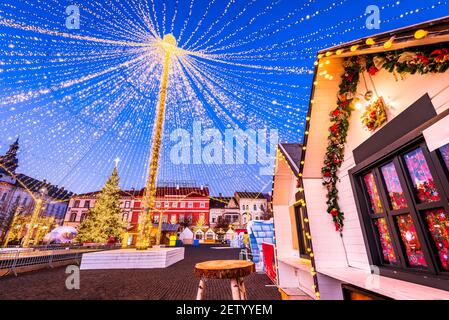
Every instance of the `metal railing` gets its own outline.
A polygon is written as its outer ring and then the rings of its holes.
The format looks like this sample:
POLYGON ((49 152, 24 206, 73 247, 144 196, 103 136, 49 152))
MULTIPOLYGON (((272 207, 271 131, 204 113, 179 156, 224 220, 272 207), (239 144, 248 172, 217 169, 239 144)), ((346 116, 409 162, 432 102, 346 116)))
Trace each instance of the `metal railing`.
POLYGON ((78 264, 80 264, 82 254, 94 251, 113 250, 121 247, 118 245, 108 245, 96 244, 85 246, 80 245, 72 246, 58 246, 54 245, 50 246, 41 246, 25 249, 17 247, 11 247, 3 248, 0 252, 0 277, 12 274, 17 276, 19 268, 26 269, 24 268, 36 266, 53 268, 54 264, 66 261, 73 261, 78 264))

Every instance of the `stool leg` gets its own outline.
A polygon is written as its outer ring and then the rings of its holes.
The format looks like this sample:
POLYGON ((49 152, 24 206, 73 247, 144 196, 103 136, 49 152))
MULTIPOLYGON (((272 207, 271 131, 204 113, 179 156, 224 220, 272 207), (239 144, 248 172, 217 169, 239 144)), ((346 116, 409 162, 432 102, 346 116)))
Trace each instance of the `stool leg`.
POLYGON ((206 283, 204 279, 201 279, 199 283, 197 294, 197 296, 196 300, 203 300, 204 296, 205 286, 206 288, 206 283))
POLYGON ((238 280, 236 279, 231 279, 231 283, 232 299, 235 300, 241 300, 239 285, 238 280))
POLYGON ((247 295, 246 288, 244 284, 244 280, 243 278, 239 278, 238 281, 239 288, 241 300, 248 300, 247 295))

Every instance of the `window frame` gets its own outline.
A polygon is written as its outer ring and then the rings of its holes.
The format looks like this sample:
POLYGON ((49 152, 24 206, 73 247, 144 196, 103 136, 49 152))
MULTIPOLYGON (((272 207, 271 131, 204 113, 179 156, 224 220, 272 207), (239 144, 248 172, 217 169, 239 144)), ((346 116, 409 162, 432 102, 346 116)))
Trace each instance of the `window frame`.
POLYGON ((449 183, 443 183, 444 179, 449 182, 449 170, 443 170, 445 165, 438 154, 439 150, 429 152, 424 139, 421 134, 411 138, 410 137, 398 147, 379 153, 359 164, 349 171, 352 186, 370 264, 379 268, 381 275, 443 289, 449 291, 449 270, 443 270, 438 257, 438 252, 425 220, 425 211, 437 209, 442 209, 449 215, 449 183), (411 179, 403 156, 421 147, 441 199, 437 201, 428 203, 420 203, 416 198, 411 179), (427 269, 420 269, 409 266, 407 257, 396 222, 395 217, 408 214, 412 217, 427 265, 427 269), (382 173, 381 168, 391 163, 394 164, 408 207, 404 209, 393 210, 382 173), (384 261, 378 233, 374 224, 374 219, 385 218, 397 261, 397 265, 388 264, 384 261), (375 214, 369 209, 371 205, 363 177, 371 171, 373 172, 383 208, 383 213, 375 214))
POLYGON ((296 225, 297 234, 298 242, 298 246, 299 254, 301 258, 311 260, 310 253, 306 251, 310 246, 310 240, 308 240, 306 234, 309 233, 310 235, 309 224, 302 222, 307 218, 307 214, 306 210, 304 206, 298 204, 294 206, 294 214, 296 225))

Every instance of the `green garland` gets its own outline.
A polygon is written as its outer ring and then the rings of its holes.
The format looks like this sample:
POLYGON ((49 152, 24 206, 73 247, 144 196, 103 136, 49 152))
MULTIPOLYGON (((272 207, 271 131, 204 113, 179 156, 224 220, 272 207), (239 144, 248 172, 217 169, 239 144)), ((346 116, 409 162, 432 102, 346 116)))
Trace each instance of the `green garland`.
POLYGON ((338 202, 339 198, 339 191, 336 184, 339 182, 338 172, 341 167, 344 160, 345 148, 349 126, 349 120, 353 109, 352 105, 359 81, 361 72, 367 71, 373 76, 382 69, 394 73, 395 77, 408 73, 412 74, 445 73, 449 68, 449 47, 447 43, 442 45, 436 46, 419 47, 374 54, 365 56, 357 56, 344 59, 344 74, 342 75, 338 98, 337 108, 329 114, 332 125, 329 129, 328 145, 322 170, 323 182, 327 189, 327 211, 332 217, 337 232, 342 232, 344 225, 344 214, 341 210, 338 202))

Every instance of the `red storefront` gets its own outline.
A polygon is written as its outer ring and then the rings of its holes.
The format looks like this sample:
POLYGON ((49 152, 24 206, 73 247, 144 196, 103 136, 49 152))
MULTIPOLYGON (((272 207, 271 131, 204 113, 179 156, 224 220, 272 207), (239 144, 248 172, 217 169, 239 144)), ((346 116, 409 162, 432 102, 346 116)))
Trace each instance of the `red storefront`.
MULTIPOLYGON (((163 222, 172 223, 188 223, 191 225, 196 225, 200 220, 207 226, 209 221, 209 191, 207 187, 189 187, 176 186, 172 187, 158 187, 156 195, 155 210, 153 219, 156 223, 162 213, 163 222)), ((143 209, 142 201, 143 195, 143 190, 137 196, 134 202, 133 213, 131 224, 134 226, 137 225, 140 213, 142 213, 143 209)))

